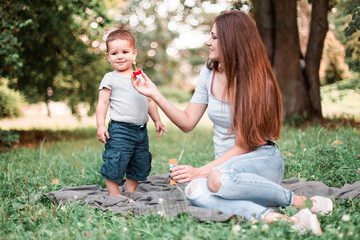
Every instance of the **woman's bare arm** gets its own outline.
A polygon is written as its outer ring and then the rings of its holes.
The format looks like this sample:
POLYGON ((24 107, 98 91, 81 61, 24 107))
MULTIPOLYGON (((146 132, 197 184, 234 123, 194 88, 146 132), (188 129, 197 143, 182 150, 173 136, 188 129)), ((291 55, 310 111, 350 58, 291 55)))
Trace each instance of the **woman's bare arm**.
POLYGON ((143 77, 145 80, 144 84, 139 81, 136 81, 135 77, 132 76, 132 83, 135 89, 140 93, 154 100, 156 103, 174 124, 179 127, 182 131, 187 132, 192 131, 203 115, 207 107, 207 104, 189 103, 186 109, 182 110, 176 107, 167 100, 161 93, 157 88, 155 84, 143 73, 143 77))

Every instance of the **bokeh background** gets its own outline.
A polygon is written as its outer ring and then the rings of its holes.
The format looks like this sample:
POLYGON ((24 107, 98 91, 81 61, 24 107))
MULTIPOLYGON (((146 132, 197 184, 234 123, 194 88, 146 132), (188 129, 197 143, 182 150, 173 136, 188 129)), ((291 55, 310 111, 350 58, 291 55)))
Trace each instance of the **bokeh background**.
POLYGON ((106 48, 104 40, 110 31, 117 28, 124 28, 129 30, 136 36, 138 53, 137 67, 145 71, 169 100, 182 107, 190 98, 196 82, 196 76, 207 60, 207 48, 204 43, 208 38, 213 20, 221 11, 239 9, 249 13, 255 19, 280 85, 284 102, 284 120, 300 122, 325 118, 329 119, 334 118, 360 119, 360 69, 359 44, 360 31, 359 0, 324 0, 316 1, 300 0, 278 1, 274 0, 230 1, 168 0, 142 0, 122 1, 110 0, 18 1, 1 1, 0 12, 1 17, 0 36, 0 123, 1 130, 40 128, 70 128, 95 125, 94 111, 97 100, 97 88, 104 74, 112 69, 105 57, 106 48))

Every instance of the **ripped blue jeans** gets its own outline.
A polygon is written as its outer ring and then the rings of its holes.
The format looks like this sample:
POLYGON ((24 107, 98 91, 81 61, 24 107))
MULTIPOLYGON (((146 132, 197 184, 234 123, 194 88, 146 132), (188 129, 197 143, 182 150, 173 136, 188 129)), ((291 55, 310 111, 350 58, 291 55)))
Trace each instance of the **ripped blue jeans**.
POLYGON ((284 188, 279 185, 283 179, 284 167, 283 157, 280 151, 277 147, 269 145, 265 145, 257 148, 253 151, 242 155, 236 156, 215 168, 221 172, 221 186, 218 192, 211 192, 208 187, 207 182, 208 178, 199 178, 190 182, 185 189, 185 193, 190 202, 195 206, 219 210, 227 214, 234 214, 243 216, 248 220, 257 219, 274 210, 268 207, 285 207, 293 204, 293 192, 284 188))

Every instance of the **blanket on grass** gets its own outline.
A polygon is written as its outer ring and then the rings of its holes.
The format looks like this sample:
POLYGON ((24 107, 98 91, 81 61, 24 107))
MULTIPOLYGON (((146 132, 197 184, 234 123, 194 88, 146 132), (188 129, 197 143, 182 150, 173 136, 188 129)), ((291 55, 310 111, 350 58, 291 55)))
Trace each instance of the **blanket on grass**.
MULTIPOLYGON (((235 215, 228 214, 224 214, 220 211, 207 209, 193 206, 186 199, 184 192, 185 184, 169 185, 168 174, 158 175, 149 176, 147 181, 138 183, 137 191, 144 193, 125 193, 124 184, 119 186, 123 195, 135 200, 135 203, 129 204, 125 198, 109 196, 107 189, 104 189, 97 185, 89 185, 73 187, 65 186, 60 190, 47 193, 44 195, 57 204, 78 201, 82 201, 83 204, 89 204, 104 211, 111 210, 112 212, 127 215, 130 211, 135 215, 142 215, 150 212, 171 217, 185 212, 195 217, 200 221, 217 221, 222 222, 228 220, 235 215)), ((311 197, 316 195, 328 197, 333 197, 336 199, 346 199, 355 198, 360 196, 360 181, 350 184, 346 184, 340 188, 327 187, 324 183, 313 181, 303 182, 296 178, 291 178, 286 180, 282 181, 281 185, 285 188, 292 190, 296 194, 311 197)))

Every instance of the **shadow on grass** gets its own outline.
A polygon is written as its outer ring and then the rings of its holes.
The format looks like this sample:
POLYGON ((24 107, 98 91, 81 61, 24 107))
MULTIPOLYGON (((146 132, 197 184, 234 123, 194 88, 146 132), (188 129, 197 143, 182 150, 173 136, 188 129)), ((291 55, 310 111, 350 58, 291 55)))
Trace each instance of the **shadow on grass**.
POLYGON ((71 130, 40 130, 36 129, 28 130, 9 130, 13 134, 18 135, 18 142, 14 142, 9 146, 0 142, 0 146, 1 150, 5 150, 12 147, 18 146, 32 148, 38 148, 43 141, 51 142, 72 140, 76 140, 92 138, 96 138, 96 128, 92 127, 93 128, 82 128, 71 130))
MULTIPOLYGON (((51 142, 72 140, 76 140, 87 139, 96 137, 96 128, 92 127, 87 128, 80 128, 73 130, 41 130, 37 129, 27 130, 10 130, 10 133, 18 135, 18 142, 14 142, 9 146, 0 143, 0 150, 5 150, 15 146, 18 146, 32 148, 38 148, 43 141, 51 142)), ((284 121, 284 125, 288 125, 292 127, 299 128, 305 128, 311 126, 320 126, 328 128, 333 128, 345 126, 349 126, 357 128, 360 128, 360 121, 350 118, 339 117, 331 118, 332 119, 327 118, 312 120, 308 120, 302 119, 302 121, 284 121)))

